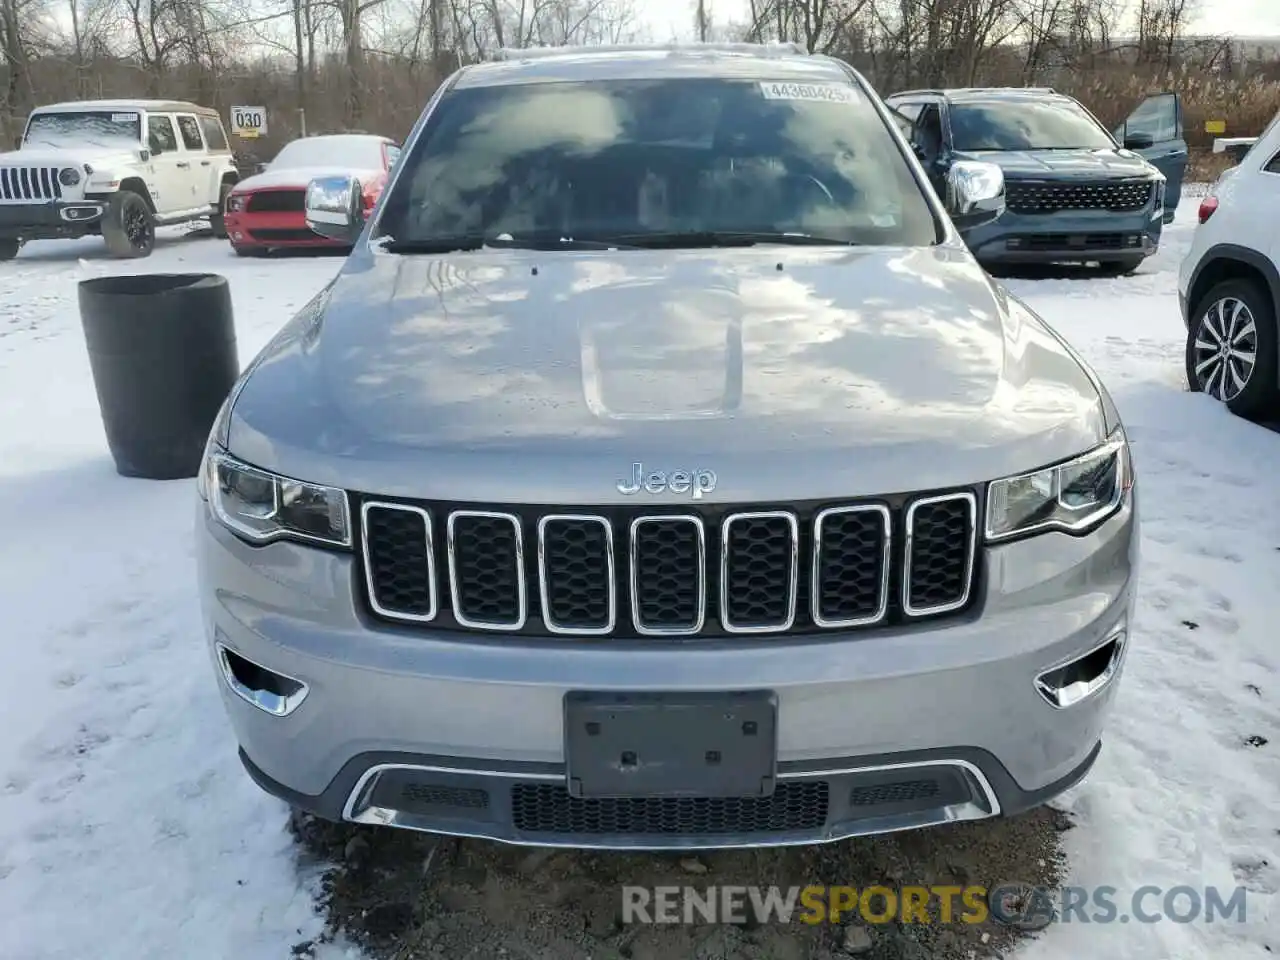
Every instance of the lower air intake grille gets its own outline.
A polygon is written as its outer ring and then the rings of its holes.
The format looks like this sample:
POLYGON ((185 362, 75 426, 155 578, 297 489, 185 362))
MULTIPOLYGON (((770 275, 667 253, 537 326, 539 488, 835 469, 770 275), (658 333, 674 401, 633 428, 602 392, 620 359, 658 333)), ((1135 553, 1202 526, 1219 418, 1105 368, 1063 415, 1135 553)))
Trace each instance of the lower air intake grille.
POLYGON ((516 785, 512 790, 513 821, 516 829, 524 833, 612 835, 723 835, 816 830, 826 823, 830 788, 825 781, 780 784, 769 798, 712 798, 704 797, 575 799, 560 784, 516 785))

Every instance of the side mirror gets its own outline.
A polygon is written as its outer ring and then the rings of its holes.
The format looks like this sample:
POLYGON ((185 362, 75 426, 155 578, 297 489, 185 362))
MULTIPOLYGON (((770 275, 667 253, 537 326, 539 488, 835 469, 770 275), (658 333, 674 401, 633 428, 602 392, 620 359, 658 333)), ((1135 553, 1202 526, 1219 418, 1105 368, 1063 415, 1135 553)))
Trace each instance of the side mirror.
POLYGON ((1123 146, 1127 149, 1132 150, 1140 150, 1152 147, 1154 144, 1154 138, 1149 134, 1136 132, 1132 133, 1126 132, 1123 142, 1123 146))
POLYGON ((15 139, 14 144, 15 149, 20 150, 23 145, 24 137, 22 134, 18 134, 15 139))
POLYGON ((320 236, 343 242, 354 243, 363 231, 365 222, 362 212, 362 186, 356 178, 345 176, 334 176, 314 179, 308 185, 305 197, 305 220, 308 228, 320 236))
POLYGON ((1001 216, 1005 209, 1005 183, 1002 169, 996 164, 973 161, 956 161, 949 170, 946 179, 946 208, 957 229, 962 232, 993 222, 1001 216))

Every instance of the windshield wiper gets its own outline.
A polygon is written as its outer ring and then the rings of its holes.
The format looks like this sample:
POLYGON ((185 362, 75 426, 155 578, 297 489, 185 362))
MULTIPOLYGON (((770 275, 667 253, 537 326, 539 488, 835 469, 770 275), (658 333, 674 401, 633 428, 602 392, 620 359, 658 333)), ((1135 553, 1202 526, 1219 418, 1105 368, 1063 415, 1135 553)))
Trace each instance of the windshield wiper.
POLYGON ((611 240, 579 239, 560 237, 553 235, 541 235, 514 237, 508 233, 490 237, 479 233, 452 236, 404 240, 388 239, 380 245, 383 250, 397 254, 436 254, 479 250, 486 247, 495 248, 542 250, 604 250, 628 248, 628 244, 611 240))
POLYGON ((744 231, 687 231, 683 232, 660 232, 619 235, 616 239, 633 247, 663 249, 753 246, 759 244, 773 244, 807 246, 858 246, 854 241, 794 232, 744 231))

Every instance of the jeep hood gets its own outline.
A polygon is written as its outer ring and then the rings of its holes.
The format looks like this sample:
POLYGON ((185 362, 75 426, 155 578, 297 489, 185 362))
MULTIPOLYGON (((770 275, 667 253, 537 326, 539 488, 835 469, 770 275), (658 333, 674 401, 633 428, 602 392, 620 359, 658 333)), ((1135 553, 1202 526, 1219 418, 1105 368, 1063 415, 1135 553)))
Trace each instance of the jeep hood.
POLYGON ((95 167, 108 168, 114 165, 130 164, 139 162, 141 147, 131 150, 120 147, 105 147, 94 144, 68 141, 57 145, 42 143, 25 146, 22 150, 0 153, 0 166, 77 166, 87 163, 95 167))
POLYGON ((714 469, 720 477, 712 500, 771 501, 889 493, 978 482, 1040 466, 1084 451, 1106 437, 1106 418, 1093 376, 1030 311, 996 287, 962 249, 756 247, 731 250, 583 252, 482 251, 435 257, 356 252, 327 291, 280 332, 243 383, 229 422, 228 447, 244 460, 287 475, 364 491, 454 500, 596 503, 621 499, 613 486, 639 461, 647 470, 714 469))
POLYGON ((1098 179, 1121 178, 1152 175, 1157 171, 1140 155, 1127 150, 1118 149, 1079 149, 1011 151, 972 151, 955 154, 955 158, 988 162, 1000 165, 1007 178, 1098 179))

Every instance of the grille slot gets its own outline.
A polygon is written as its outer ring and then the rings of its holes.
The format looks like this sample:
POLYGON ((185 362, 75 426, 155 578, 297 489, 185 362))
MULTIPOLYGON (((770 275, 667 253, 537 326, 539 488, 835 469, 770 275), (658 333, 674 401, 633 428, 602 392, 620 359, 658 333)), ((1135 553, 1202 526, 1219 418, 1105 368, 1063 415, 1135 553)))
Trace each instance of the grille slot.
POLYGON ((652 516, 637 518, 631 525, 630 555, 632 620, 637 632, 646 635, 672 635, 695 634, 703 628, 706 610, 706 590, 705 535, 702 520, 695 516, 652 516))
POLYGON ((514 827, 524 833, 543 833, 591 835, 675 835, 712 836, 814 830, 826 824, 829 802, 829 785, 825 780, 778 784, 771 797, 721 798, 710 797, 648 798, 573 798, 562 784, 516 784, 512 789, 512 808, 514 827))
POLYGON ((305 208, 305 190, 288 190, 264 190, 252 193, 246 203, 245 211, 258 213, 263 212, 303 212, 305 208))
POLYGON ((362 507, 362 546, 366 583, 372 608, 381 615, 406 620, 424 622, 434 619, 438 609, 431 516, 425 509, 409 505, 367 501, 362 507))
POLYGON ((1006 208, 1012 212, 1023 214, 1041 214, 1067 210, 1106 210, 1116 212, 1140 210, 1149 203, 1155 185, 1150 180, 1072 183, 1008 180, 1006 184, 1006 208))
POLYGON ((903 589, 903 609, 909 616, 934 615, 958 609, 967 603, 971 587, 976 521, 976 500, 971 493, 958 493, 920 499, 909 505, 906 515, 905 567, 903 589), (955 549, 955 544, 967 544, 967 549, 960 551, 955 549))
POLYGON ((448 549, 451 597, 454 617, 462 627, 488 630, 517 630, 524 626, 527 608, 521 523, 519 517, 508 513, 464 510, 451 513, 448 523, 448 549))
POLYGON ((815 520, 815 546, 813 562, 811 608, 815 624, 823 628, 851 627, 877 622, 886 615, 889 597, 891 514, 883 504, 830 508, 819 513, 815 520))
POLYGON ((541 606, 545 626, 553 633, 588 635, 607 634, 613 630, 616 622, 616 592, 612 529, 607 520, 597 516, 551 514, 539 520, 539 574, 541 606))
POLYGON ((726 631, 737 633, 786 631, 793 625, 796 615, 799 535, 796 515, 783 511, 732 514, 723 521, 720 569, 720 623, 726 631))
POLYGON ((62 198, 62 187, 58 178, 60 167, 0 167, 0 200, 17 203, 58 199, 62 198))
POLYGON ((645 513, 642 508, 602 507, 567 510, 534 506, 483 509, 448 503, 413 504, 361 498, 363 577, 371 611, 382 618, 405 623, 439 622, 438 629, 627 638, 799 634, 890 624, 956 612, 967 606, 974 591, 979 502, 972 491, 958 491, 921 497, 895 496, 880 502, 746 509, 701 504, 685 514, 645 513))

